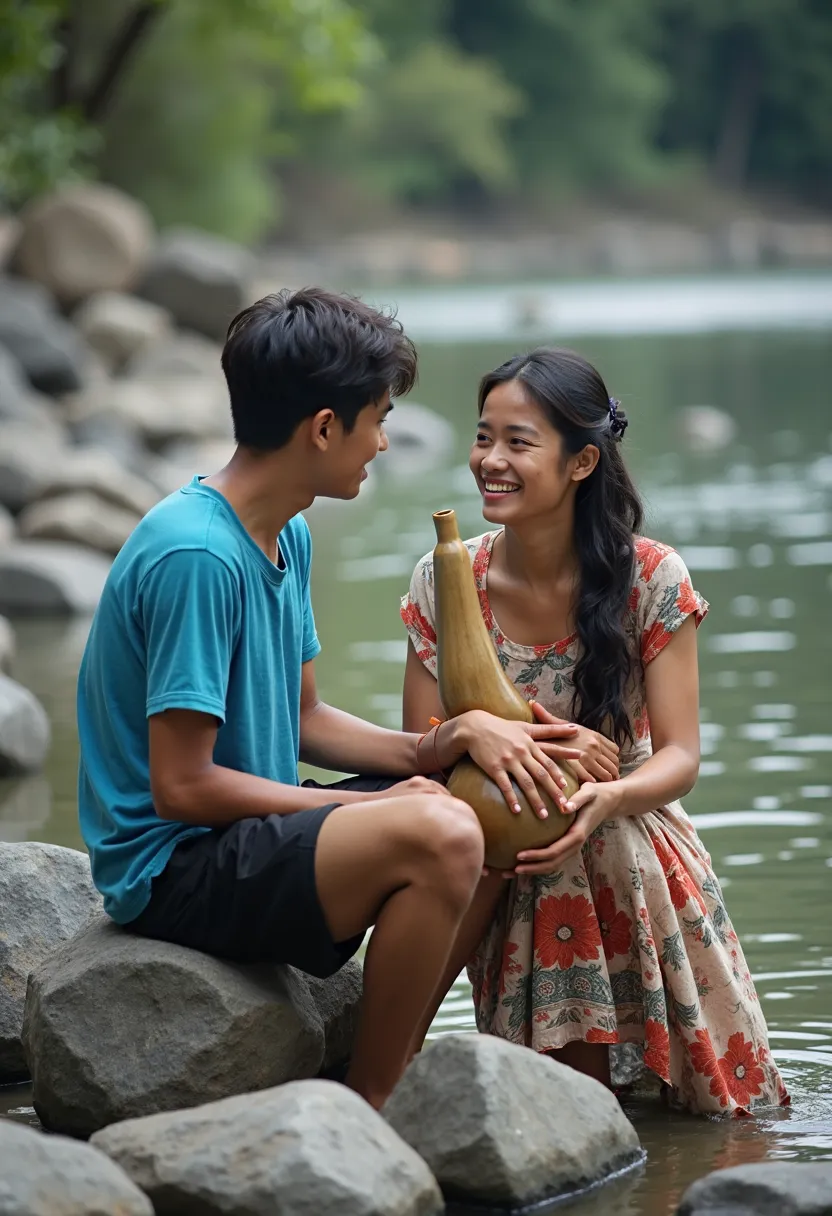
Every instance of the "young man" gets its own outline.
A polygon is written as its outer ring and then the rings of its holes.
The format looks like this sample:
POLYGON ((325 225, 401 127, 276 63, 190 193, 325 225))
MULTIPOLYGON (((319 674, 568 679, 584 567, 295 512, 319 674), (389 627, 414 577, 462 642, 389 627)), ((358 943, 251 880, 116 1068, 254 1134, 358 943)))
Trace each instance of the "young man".
POLYGON ((240 961, 287 962, 319 977, 333 973, 356 951, 367 928, 375 926, 365 960, 365 1000, 347 1082, 378 1108, 421 1043, 420 1028, 481 875, 484 844, 473 811, 423 775, 449 767, 468 750, 514 801, 509 776, 533 792, 532 777, 554 797, 561 797, 553 756, 576 757, 578 752, 535 741, 570 736, 571 727, 502 722, 482 712, 464 715, 421 737, 379 728, 321 703, 315 687, 314 659, 319 651, 309 593, 311 543, 301 512, 318 496, 355 498, 370 461, 388 446, 383 427, 391 399, 410 390, 416 375, 416 353, 397 322, 358 301, 309 288, 262 299, 234 320, 222 356, 238 447, 220 473, 194 481, 153 508, 116 557, 93 623, 79 677, 78 716, 80 741, 79 814, 95 878, 110 917, 130 930, 240 961), (299 757, 326 768, 376 775, 323 790, 298 784, 299 757))

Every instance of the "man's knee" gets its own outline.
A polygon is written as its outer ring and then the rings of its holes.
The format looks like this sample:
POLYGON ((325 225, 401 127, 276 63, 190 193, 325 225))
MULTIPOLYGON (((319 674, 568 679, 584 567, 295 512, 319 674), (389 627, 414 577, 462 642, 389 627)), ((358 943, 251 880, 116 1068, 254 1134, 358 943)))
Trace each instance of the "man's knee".
POLYGON ((420 798, 410 825, 416 837, 417 851, 424 865, 446 882, 460 883, 465 887, 476 883, 481 873, 484 859, 484 845, 482 829, 474 812, 467 804, 449 795, 420 798))

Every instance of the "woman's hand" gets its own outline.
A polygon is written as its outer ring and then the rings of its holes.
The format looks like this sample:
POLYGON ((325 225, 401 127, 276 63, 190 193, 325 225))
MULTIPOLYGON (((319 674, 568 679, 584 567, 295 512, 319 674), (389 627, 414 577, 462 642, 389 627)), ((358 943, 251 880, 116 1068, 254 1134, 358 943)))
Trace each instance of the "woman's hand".
POLYGON ((503 875, 509 878, 531 875, 543 875, 552 873, 562 868, 566 860, 578 852, 592 833, 600 824, 621 814, 622 793, 620 780, 601 783, 585 783, 570 801, 577 811, 576 818, 565 834, 557 841, 544 849, 524 851, 518 854, 516 869, 503 875))
MULTIPOLYGON (((617 780, 619 776, 619 748, 614 742, 603 735, 586 727, 578 726, 575 735, 570 738, 571 745, 580 752, 579 760, 570 760, 570 765, 580 783, 617 780)), ((551 714, 537 702, 531 701, 531 707, 540 723, 556 724, 562 721, 551 714)), ((542 744, 545 751, 555 760, 566 758, 559 753, 563 750, 554 745, 542 744)))
POLYGON ((521 808, 512 785, 512 779, 522 791, 530 805, 540 818, 548 818, 548 812, 539 795, 538 788, 567 813, 573 809, 563 793, 565 778, 549 751, 556 748, 558 758, 572 762, 580 759, 580 752, 571 746, 554 745, 550 741, 556 737, 570 742, 579 730, 574 724, 559 722, 532 724, 504 720, 483 711, 471 711, 459 716, 437 730, 438 748, 443 751, 442 732, 446 733, 446 745, 452 746, 456 753, 454 759, 467 752, 471 758, 499 787, 510 810, 518 814, 521 808))

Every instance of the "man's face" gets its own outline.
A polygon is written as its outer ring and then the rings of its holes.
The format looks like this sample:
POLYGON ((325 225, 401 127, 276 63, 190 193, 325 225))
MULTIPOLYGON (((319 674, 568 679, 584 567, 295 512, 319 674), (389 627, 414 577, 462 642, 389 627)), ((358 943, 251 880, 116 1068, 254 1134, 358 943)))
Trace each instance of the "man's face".
POLYGON ((358 495, 362 483, 367 477, 366 466, 380 453, 387 449, 388 441, 383 424, 392 407, 387 391, 378 402, 369 404, 360 411, 352 431, 346 432, 340 420, 335 419, 329 428, 328 443, 321 470, 323 483, 317 492, 324 497, 351 499, 358 495))

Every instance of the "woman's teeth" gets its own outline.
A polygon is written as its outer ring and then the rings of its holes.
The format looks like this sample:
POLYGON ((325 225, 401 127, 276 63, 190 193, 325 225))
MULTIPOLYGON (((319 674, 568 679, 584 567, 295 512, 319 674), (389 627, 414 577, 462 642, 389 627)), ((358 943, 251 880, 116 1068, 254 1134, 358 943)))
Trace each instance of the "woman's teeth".
POLYGON ((485 481, 485 488, 488 493, 509 493, 514 492, 520 489, 518 485, 506 483, 501 483, 485 481))

